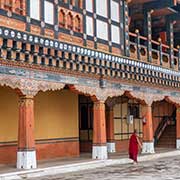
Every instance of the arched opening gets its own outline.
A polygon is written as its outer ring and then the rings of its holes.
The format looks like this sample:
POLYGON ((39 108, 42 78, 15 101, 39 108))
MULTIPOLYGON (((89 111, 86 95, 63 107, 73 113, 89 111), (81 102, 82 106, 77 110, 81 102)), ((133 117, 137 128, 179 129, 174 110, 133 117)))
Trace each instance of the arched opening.
POLYGON ((75 29, 75 31, 80 32, 81 32, 81 21, 79 16, 77 14, 74 20, 76 22, 74 23, 75 29))
POLYGON ((65 19, 65 12, 61 9, 59 13, 59 25, 61 28, 65 28, 65 22, 66 24, 65 19))
POLYGON ((71 13, 69 12, 67 16, 67 27, 69 30, 73 30, 73 17, 71 13))
POLYGON ((174 104, 170 103, 165 100, 161 100, 163 101, 154 102, 152 106, 152 107, 153 127, 155 147, 162 148, 175 148, 176 146, 176 107, 174 104))

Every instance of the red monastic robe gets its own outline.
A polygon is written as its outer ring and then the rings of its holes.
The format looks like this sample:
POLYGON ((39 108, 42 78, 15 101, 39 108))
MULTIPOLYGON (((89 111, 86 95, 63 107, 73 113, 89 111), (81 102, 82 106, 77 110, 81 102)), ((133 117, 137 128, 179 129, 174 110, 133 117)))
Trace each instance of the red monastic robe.
POLYGON ((136 134, 133 133, 130 138, 129 145, 129 158, 135 161, 136 162, 137 162, 138 148, 138 143, 137 139, 136 134))

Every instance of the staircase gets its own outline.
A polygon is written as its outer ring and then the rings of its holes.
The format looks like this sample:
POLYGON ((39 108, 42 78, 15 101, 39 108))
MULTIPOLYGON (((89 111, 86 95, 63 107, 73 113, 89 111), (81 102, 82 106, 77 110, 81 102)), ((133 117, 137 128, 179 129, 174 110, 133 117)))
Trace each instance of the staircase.
POLYGON ((157 143, 156 147, 165 148, 175 148, 176 146, 176 125, 174 125, 170 124, 166 126, 159 139, 157 142, 157 143))

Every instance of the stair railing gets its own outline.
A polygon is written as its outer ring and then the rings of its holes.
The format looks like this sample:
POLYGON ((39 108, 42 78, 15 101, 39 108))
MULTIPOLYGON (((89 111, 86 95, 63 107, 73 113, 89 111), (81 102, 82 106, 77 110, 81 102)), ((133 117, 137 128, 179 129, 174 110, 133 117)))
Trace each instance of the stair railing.
POLYGON ((157 145, 157 142, 161 135, 164 130, 168 124, 168 122, 170 119, 170 117, 168 116, 163 116, 162 119, 157 128, 154 135, 154 145, 157 145))

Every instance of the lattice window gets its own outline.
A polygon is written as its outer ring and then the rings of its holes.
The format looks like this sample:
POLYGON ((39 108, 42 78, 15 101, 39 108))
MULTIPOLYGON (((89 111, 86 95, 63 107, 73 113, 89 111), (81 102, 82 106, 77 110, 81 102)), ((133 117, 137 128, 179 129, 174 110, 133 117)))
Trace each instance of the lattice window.
POLYGON ((69 12, 67 16, 67 28, 71 30, 73 30, 73 17, 71 13, 69 12))
POLYGON ((77 15, 76 15, 75 19, 74 23, 75 21, 75 31, 80 32, 81 32, 81 21, 79 16, 77 15))
POLYGON ((65 12, 61 9, 59 13, 59 26, 65 28, 65 22, 66 24, 65 17, 65 12))

